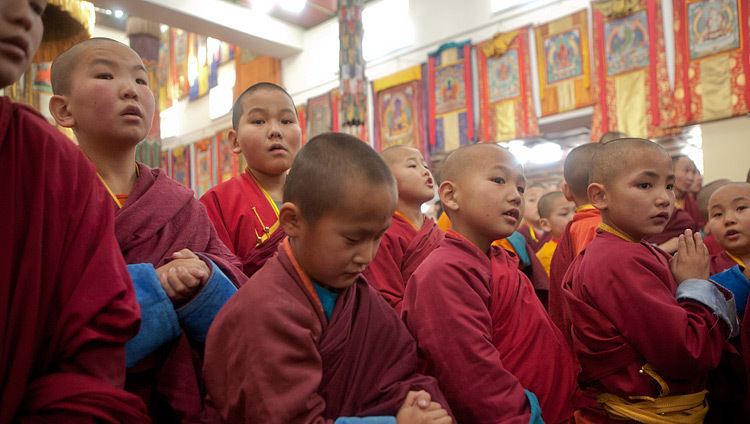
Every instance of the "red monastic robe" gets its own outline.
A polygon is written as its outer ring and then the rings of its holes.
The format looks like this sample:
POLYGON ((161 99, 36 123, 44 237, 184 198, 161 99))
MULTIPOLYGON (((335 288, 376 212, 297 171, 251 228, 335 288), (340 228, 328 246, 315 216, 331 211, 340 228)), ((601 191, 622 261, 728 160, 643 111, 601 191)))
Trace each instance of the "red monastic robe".
POLYGON ((640 372, 642 366, 649 362, 669 386, 670 395, 695 393, 706 388, 709 371, 717 367, 721 358, 724 341, 728 335, 728 327, 707 308, 697 302, 686 300, 678 302, 675 298, 676 285, 669 267, 670 255, 646 242, 637 243, 627 241, 609 232, 598 230, 597 237, 577 256, 564 278, 563 289, 568 312, 573 326, 573 346, 582 367, 578 380, 589 401, 581 412, 593 422, 622 423, 605 417, 601 406, 595 400, 600 393, 612 393, 626 399, 630 396, 644 396, 657 397, 660 389, 653 379, 640 372))
POLYGON ((397 212, 392 217, 391 225, 383 237, 373 260, 363 274, 369 283, 378 290, 383 297, 395 310, 400 315, 405 286, 412 274, 421 263, 438 245, 444 239, 444 233, 431 218, 427 218, 419 230, 407 219, 401 214, 397 212))
MULTIPOLYGON (((239 268, 241 264, 220 240, 203 207, 193 196, 193 192, 171 179, 161 169, 151 169, 139 163, 140 174, 124 206, 115 212, 115 230, 122 254, 128 264, 151 263, 156 268, 163 266, 170 260, 174 252, 187 248, 195 253, 205 255, 215 263, 235 285, 240 286, 247 279, 239 268)), ((205 412, 200 372, 202 347, 197 343, 190 343, 184 330, 179 338, 165 345, 128 370, 126 386, 128 390, 141 396, 155 422, 172 422, 176 420, 198 423, 205 412)))
POLYGON ((697 201, 693 194, 688 193, 683 196, 683 205, 682 209, 690 215, 690 216, 697 225, 699 230, 702 230, 708 220, 701 214, 698 208, 697 201))
POLYGON ((707 248, 710 255, 713 256, 718 254, 724 251, 724 250, 718 243, 715 238, 713 234, 710 234, 704 238, 703 241, 707 248))
POLYGON ((216 186, 203 195, 200 200, 206 207, 209 217, 213 223, 220 238, 229 249, 241 260, 244 272, 248 277, 255 273, 264 264, 267 259, 275 254, 278 245, 283 239, 284 235, 283 231, 279 226, 277 210, 273 202, 258 184, 250 173, 246 171, 240 175, 216 186))
POLYGON ((131 281, 114 237, 113 218, 108 195, 97 179, 94 167, 69 140, 48 124, 44 118, 31 108, 13 103, 6 97, 0 97, 0 195, 4 201, 0 211, 0 361, 0 423, 23 422, 87 423, 149 422, 141 400, 122 389, 125 379, 125 343, 138 332, 140 313, 131 281))
POLYGON ((523 390, 528 390, 537 396, 545 423, 566 423, 572 418, 576 387, 573 355, 559 331, 550 320, 527 277, 518 269, 517 258, 498 246, 492 246, 490 258, 453 230, 449 230, 445 239, 412 276, 406 288, 402 317, 417 341, 420 358, 424 361, 427 373, 436 377, 459 423, 529 423, 530 405, 523 390))
POLYGON ((551 319, 562 332, 569 344, 572 343, 570 333, 571 322, 564 310, 564 297, 562 291, 562 284, 563 278, 568 268, 580 251, 584 249, 596 235, 596 229, 601 221, 601 214, 599 210, 592 207, 577 211, 572 221, 568 223, 559 241, 550 265, 550 283, 548 311, 551 319))
POLYGON ((716 274, 732 267, 739 263, 726 252, 727 251, 722 250, 722 252, 716 255, 711 255, 710 274, 712 275, 716 274))
POLYGON ((407 330, 380 295, 361 277, 339 294, 329 323, 309 278, 299 267, 292 255, 288 242, 284 242, 275 255, 227 302, 214 321, 207 339, 204 370, 206 385, 211 400, 225 423, 256 422, 279 423, 330 423, 340 416, 395 416, 409 390, 427 390, 434 400, 449 409, 433 378, 417 374, 416 345, 407 330))
POLYGON ((703 228, 698 225, 688 212, 681 209, 675 208, 671 217, 663 231, 659 234, 649 236, 644 238, 645 241, 658 245, 662 244, 673 238, 683 234, 686 229, 691 229, 694 233, 699 231, 703 228))
POLYGON ((544 244, 551 239, 551 233, 547 232, 540 235, 528 224, 524 223, 516 230, 521 234, 522 234, 532 249, 529 253, 532 255, 541 249, 544 244))

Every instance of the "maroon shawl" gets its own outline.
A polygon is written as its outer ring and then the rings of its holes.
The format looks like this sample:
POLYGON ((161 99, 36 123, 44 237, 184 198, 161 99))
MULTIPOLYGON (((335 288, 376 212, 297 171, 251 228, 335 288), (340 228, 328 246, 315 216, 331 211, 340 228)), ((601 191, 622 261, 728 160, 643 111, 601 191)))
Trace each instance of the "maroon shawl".
MULTIPOLYGON (((156 269, 168 262, 174 252, 185 248, 208 257, 219 267, 236 286, 242 285, 246 278, 239 268, 240 263, 219 239, 202 205, 193 196, 193 192, 169 178, 160 169, 151 169, 139 163, 140 174, 133 189, 123 207, 115 212, 115 230, 122 253, 128 264, 151 263, 156 269)), ((177 340, 164 346, 129 370, 126 388, 144 399, 155 422, 170 422, 178 419, 184 422, 197 422, 204 413, 202 386, 200 375, 200 360, 201 346, 191 346, 184 331, 177 340)))
POLYGON ((523 235, 532 250, 529 251, 529 253, 532 257, 547 241, 551 240, 551 233, 547 232, 543 233, 541 236, 535 232, 533 237, 531 231, 530 225, 524 222, 516 231, 523 235))
POLYGON ((139 311, 134 290, 114 236, 113 217, 108 204, 109 197, 97 180, 94 168, 74 145, 31 108, 13 103, 6 97, 0 97, 0 194, 4 202, 0 210, 0 356, 0 423, 49 421, 59 423, 116 422, 148 422, 142 402, 122 389, 125 379, 125 342, 138 333, 139 311))
POLYGON ((308 287, 282 245, 277 255, 270 259, 227 303, 215 319, 207 338, 204 371, 206 386, 213 404, 219 412, 224 422, 331 423, 339 416, 395 415, 409 390, 427 390, 445 409, 449 409, 434 379, 417 374, 416 345, 406 329, 379 294, 362 277, 339 294, 330 322, 326 318, 312 286, 308 287))
POLYGON ((383 297, 393 308, 400 315, 404 289, 409 278, 421 263, 438 245, 444 237, 444 233, 430 217, 424 221, 422 228, 418 231, 409 221, 399 214, 393 214, 391 226, 386 232, 380 244, 376 255, 363 274, 369 283, 378 290, 383 297))

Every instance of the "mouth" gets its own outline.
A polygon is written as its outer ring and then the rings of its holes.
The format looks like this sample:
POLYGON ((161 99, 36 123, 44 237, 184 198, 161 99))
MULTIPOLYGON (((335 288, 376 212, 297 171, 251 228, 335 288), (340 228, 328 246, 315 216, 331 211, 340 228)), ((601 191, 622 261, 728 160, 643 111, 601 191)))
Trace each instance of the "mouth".
POLYGON ((278 143, 274 143, 269 149, 270 152, 279 151, 287 151, 284 147, 284 146, 278 143))
POLYGON ((0 45, 6 48, 3 49, 21 58, 28 56, 29 44, 27 40, 21 37, 13 37, 0 40, 0 45))
POLYGON ((517 220, 520 218, 520 212, 519 210, 514 208, 505 212, 503 212, 503 215, 511 217, 517 220))
POLYGON ((725 232, 725 237, 728 238, 736 238, 737 235, 739 235, 739 231, 732 229, 729 230, 725 232))
POLYGON ((129 116, 142 117, 142 114, 139 108, 135 106, 128 106, 123 112, 121 115, 124 116, 129 116))
POLYGON ((665 211, 664 211, 653 216, 652 218, 659 221, 667 221, 669 218, 669 213, 665 211))
POLYGON ((426 182, 426 184, 429 188, 433 188, 434 186, 434 182, 432 178, 428 178, 426 182))

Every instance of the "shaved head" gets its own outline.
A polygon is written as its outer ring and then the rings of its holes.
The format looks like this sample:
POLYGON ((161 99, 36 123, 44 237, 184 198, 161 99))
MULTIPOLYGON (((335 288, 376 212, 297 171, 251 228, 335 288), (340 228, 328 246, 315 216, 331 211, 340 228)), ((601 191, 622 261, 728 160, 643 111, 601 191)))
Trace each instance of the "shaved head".
POLYGON ((587 189, 589 182, 589 176, 591 169, 592 159, 602 146, 600 143, 587 143, 571 150, 566 157, 564 165, 564 178, 574 197, 581 199, 587 199, 587 189))
POLYGON ((599 143, 603 144, 611 141, 629 137, 625 133, 618 131, 609 131, 601 136, 599 140, 599 143))
POLYGON ((119 44, 131 48, 113 39, 96 37, 84 40, 77 43, 61 53, 52 63, 50 71, 50 76, 53 93, 57 95, 65 95, 70 94, 72 81, 72 78, 80 61, 80 56, 90 48, 99 45, 110 43, 119 44))
POLYGON ((712 195, 709 201, 709 210, 715 205, 718 198, 725 195, 730 194, 737 194, 745 196, 750 197, 750 183, 744 182, 730 182, 716 189, 712 195))
POLYGON ((343 133, 327 132, 314 137, 302 147, 293 162, 284 186, 283 201, 295 203, 299 208, 303 217, 310 223, 315 223, 322 216, 340 206, 343 202, 342 197, 346 195, 347 189, 361 182, 371 185, 384 185, 392 187, 395 199, 396 182, 388 166, 370 146, 356 137, 343 133))
POLYGON ((540 218, 549 219, 554 212, 554 208, 556 201, 564 197, 563 191, 553 191, 545 194, 540 198, 537 205, 540 218))
POLYGON ((412 154, 418 154, 421 158, 422 156, 421 152, 417 149, 410 146, 402 145, 395 145, 385 149, 380 153, 380 157, 384 160, 386 164, 390 167, 400 159, 407 155, 412 154))
POLYGON ((711 182, 702 187, 699 191, 696 197, 697 206, 699 211, 704 217, 708 218, 708 213, 709 201, 714 192, 720 188, 732 182, 728 179, 720 179, 711 182))
POLYGON ((441 181, 457 181, 477 167, 487 156, 487 152, 494 151, 500 151, 509 165, 521 167, 520 163, 517 160, 508 150, 493 143, 478 143, 459 148, 447 156, 444 161, 440 173, 441 181))
POLYGON ((627 138, 613 141, 603 144, 593 158, 589 179, 589 183, 599 183, 607 186, 624 171, 630 167, 634 166, 633 160, 637 160, 640 156, 639 155, 647 151, 655 155, 663 155, 669 158, 668 153, 659 145, 649 140, 637 138, 627 138))
POLYGON ((277 91, 287 96, 294 110, 296 107, 292 98, 288 92, 283 88, 275 84, 268 82, 261 82, 255 84, 248 88, 238 97, 233 106, 232 113, 232 125, 235 132, 238 128, 239 123, 242 118, 244 111, 244 100, 253 94, 261 90, 270 91, 277 91))

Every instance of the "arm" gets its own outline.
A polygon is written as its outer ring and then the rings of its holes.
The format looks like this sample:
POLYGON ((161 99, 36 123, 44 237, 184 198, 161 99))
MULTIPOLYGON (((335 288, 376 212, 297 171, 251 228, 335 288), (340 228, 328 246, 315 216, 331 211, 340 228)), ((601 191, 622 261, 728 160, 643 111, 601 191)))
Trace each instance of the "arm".
POLYGON ((448 263, 438 270, 432 269, 428 276, 423 266, 412 277, 408 283, 404 303, 403 318, 417 342, 420 355, 426 358, 428 373, 436 377, 458 421, 477 423, 503 422, 528 423, 532 418, 533 401, 528 397, 517 378, 506 370, 492 341, 492 322, 488 308, 489 292, 475 269, 448 263))

